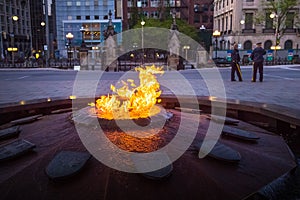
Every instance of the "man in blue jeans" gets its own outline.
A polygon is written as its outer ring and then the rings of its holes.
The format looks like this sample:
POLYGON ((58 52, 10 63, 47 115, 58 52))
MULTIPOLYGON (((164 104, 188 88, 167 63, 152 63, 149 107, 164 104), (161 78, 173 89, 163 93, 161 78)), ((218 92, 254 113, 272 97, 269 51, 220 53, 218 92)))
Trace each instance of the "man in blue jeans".
POLYGON ((251 54, 250 57, 253 61, 254 62, 253 67, 253 71, 252 82, 256 82, 256 80, 257 68, 259 71, 259 81, 262 82, 263 80, 263 67, 264 57, 263 57, 266 53, 266 51, 261 47, 262 45, 262 43, 260 42, 256 44, 256 47, 251 54))

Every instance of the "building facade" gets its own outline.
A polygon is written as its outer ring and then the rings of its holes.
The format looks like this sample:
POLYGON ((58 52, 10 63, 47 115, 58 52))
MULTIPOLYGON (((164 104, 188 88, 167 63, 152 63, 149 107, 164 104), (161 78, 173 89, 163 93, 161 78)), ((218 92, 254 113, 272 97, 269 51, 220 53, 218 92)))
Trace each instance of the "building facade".
POLYGON ((44 45, 46 45, 46 36, 45 38, 46 32, 46 26, 45 12, 44 5, 42 0, 36 1, 38 0, 30 0, 30 15, 35 17, 31 17, 32 40, 32 54, 37 56, 38 55, 43 53, 44 51, 44 45))
POLYGON ((123 29, 130 29, 130 20, 134 20, 134 15, 138 15, 139 18, 143 17, 147 19, 148 18, 155 18, 159 19, 163 18, 171 12, 176 11, 176 17, 186 21, 191 25, 198 29, 201 27, 204 27, 208 29, 213 29, 213 0, 122 0, 122 5, 120 0, 116 0, 117 10, 123 10, 122 14, 117 12, 118 16, 123 19, 123 29))
MULTIPOLYGON (((275 34, 276 31, 273 25, 276 23, 276 19, 269 17, 271 13, 265 5, 265 1, 257 0, 214 0, 214 30, 218 30, 221 34, 219 38, 217 38, 217 47, 222 50, 230 49, 232 43, 237 42, 241 50, 251 50, 257 42, 262 42, 264 48, 268 50, 273 46, 275 46, 276 39, 275 34), (257 23, 257 18, 260 16, 265 16, 265 21, 262 23, 257 23)), ((297 27, 297 17, 291 19, 289 24, 286 28, 285 33, 280 40, 279 46, 283 49, 296 49, 300 44, 300 36, 299 27, 297 27)), ((292 9, 289 13, 300 13, 300 1, 299 4, 292 9)))
POLYGON ((0 59, 10 62, 20 62, 26 58, 30 56, 31 50, 31 34, 30 11, 30 7, 29 0, 0 0, 0 30, 1 34, 0 41, 0 59))
POLYGON ((56 57, 67 57, 67 46, 71 44, 73 48, 79 48, 83 40, 87 46, 91 48, 101 46, 101 44, 104 40, 104 36, 103 33, 106 29, 108 22, 108 17, 109 11, 112 11, 112 21, 115 27, 115 31, 118 33, 122 32, 122 21, 119 19, 115 19, 115 1, 105 0, 60 0, 55 2, 56 36, 57 46, 56 57), (68 33, 72 33, 73 37, 70 41, 65 37, 68 33))

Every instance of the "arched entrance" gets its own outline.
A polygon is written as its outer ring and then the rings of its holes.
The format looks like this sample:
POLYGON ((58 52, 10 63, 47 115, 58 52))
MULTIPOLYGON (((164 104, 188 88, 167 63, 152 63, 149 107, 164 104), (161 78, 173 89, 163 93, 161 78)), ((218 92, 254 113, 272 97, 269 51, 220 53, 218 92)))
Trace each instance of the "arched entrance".
POLYGON ((244 49, 247 50, 252 50, 252 42, 249 40, 248 40, 244 42, 244 49))
POLYGON ((284 49, 288 50, 289 49, 293 49, 293 42, 290 40, 286 40, 288 41, 285 41, 284 45, 284 49))
POLYGON ((266 40, 268 41, 265 41, 264 45, 264 49, 269 50, 270 50, 272 45, 272 41, 270 40, 266 40))

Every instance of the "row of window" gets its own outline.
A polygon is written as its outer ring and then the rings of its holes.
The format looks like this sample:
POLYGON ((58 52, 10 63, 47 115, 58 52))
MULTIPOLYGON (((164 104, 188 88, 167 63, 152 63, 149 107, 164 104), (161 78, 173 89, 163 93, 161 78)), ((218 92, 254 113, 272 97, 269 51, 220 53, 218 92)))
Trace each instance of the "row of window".
MULTIPOLYGON (((94 2, 92 5, 91 2, 92 1, 88 0, 83 1, 85 2, 81 1, 72 2, 74 1, 69 1, 65 2, 67 3, 67 6, 74 6, 72 5, 79 6, 84 6, 82 5, 89 6, 100 6, 99 2, 99 0, 94 0, 94 2)), ((109 1, 107 0, 103 0, 103 4, 101 6, 104 5, 102 6, 107 6, 109 1)), ((110 2, 111 5, 114 2, 110 2)))
MULTIPOLYGON (((289 49, 293 49, 293 41, 291 40, 286 40, 284 43, 284 49, 288 50, 289 49)), ((249 41, 245 41, 244 44, 244 46, 243 44, 245 50, 251 50, 253 48, 253 44, 252 41, 248 40, 249 41)), ((274 43, 270 40, 268 40, 264 42, 263 47, 264 49, 269 50, 270 50, 273 44, 274 43)))
MULTIPOLYGON (((161 3, 161 0, 137 0, 136 4, 135 6, 132 0, 128 0, 127 5, 129 7, 159 7, 161 3)), ((179 6, 180 4, 180 0, 164 0, 163 2, 163 6, 166 7, 170 7, 179 6)))
POLYGON ((213 23, 213 16, 211 15, 212 16, 205 15, 195 14, 194 17, 194 23, 213 23))
MULTIPOLYGON (((217 29, 221 31, 230 30, 232 30, 233 22, 233 18, 232 13, 230 16, 222 17, 221 19, 217 19, 215 22, 217 25, 217 29)), ((244 22, 245 22, 244 27, 244 29, 250 30, 248 29, 253 29, 254 19, 254 13, 245 13, 245 17, 244 22)), ((289 13, 287 13, 285 23, 286 29, 293 29, 294 25, 294 18, 295 14, 291 12, 289 13)), ((265 28, 268 29, 273 29, 274 27, 274 19, 270 18, 270 12, 266 12, 266 17, 265 28)))
MULTIPOLYGON (((229 5, 229 1, 231 1, 231 5, 233 2, 233 0, 220 0, 222 1, 217 1, 215 5, 215 9, 217 12, 218 8, 220 11, 220 9, 225 7, 225 3, 227 7, 229 5)), ((237 0, 239 1, 241 0, 237 0)))
MULTIPOLYGON (((222 50, 224 50, 232 48, 232 45, 230 41, 219 41, 219 48, 222 50)), ((243 49, 246 50, 253 50, 253 42, 250 40, 248 40, 243 43, 243 49)), ((282 47, 286 50, 293 49, 293 41, 291 40, 286 40, 284 43, 284 47, 282 47)), ((270 50, 273 45, 273 42, 270 40, 268 40, 263 43, 263 48, 267 50, 270 50)))

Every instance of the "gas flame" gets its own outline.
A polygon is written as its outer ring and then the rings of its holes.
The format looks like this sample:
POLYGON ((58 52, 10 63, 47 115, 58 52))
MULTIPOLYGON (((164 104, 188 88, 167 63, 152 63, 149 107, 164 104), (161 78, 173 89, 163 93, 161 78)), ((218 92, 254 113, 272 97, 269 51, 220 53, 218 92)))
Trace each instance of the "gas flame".
POLYGON ((103 96, 96 100, 95 110, 98 117, 111 120, 114 119, 131 119, 146 118, 157 114, 160 112, 160 108, 154 104, 161 102, 160 99, 156 99, 161 95, 160 85, 157 80, 155 74, 163 74, 164 72, 161 67, 157 67, 153 66, 139 67, 134 70, 139 72, 139 78, 140 84, 138 87, 131 78, 126 81, 121 81, 123 86, 117 89, 115 86, 111 85, 111 89, 115 94, 103 96))

